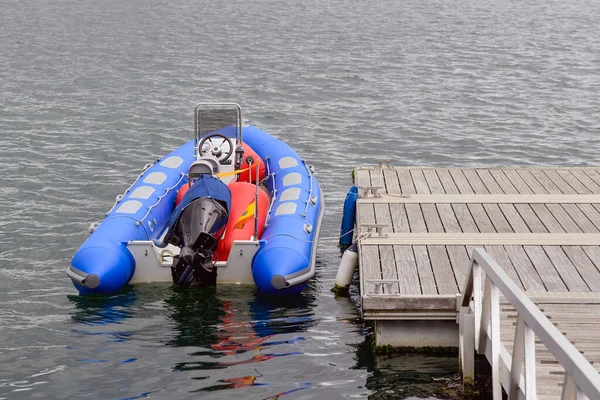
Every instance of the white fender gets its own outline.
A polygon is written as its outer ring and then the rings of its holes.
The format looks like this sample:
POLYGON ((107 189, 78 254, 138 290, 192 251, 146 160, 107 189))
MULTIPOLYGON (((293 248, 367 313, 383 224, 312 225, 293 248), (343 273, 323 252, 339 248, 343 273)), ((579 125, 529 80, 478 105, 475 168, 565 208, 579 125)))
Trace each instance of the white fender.
POLYGON ((355 241, 348 249, 347 248, 344 252, 341 259, 339 268, 336 277, 335 282, 335 286, 344 288, 350 286, 355 269, 358 264, 358 260, 357 245, 355 241))

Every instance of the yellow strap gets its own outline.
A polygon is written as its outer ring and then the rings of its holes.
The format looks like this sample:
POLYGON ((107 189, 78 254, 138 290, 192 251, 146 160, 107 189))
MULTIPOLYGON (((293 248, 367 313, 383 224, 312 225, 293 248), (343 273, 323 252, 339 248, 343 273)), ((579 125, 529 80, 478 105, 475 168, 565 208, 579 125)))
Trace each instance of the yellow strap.
POLYGON ((246 171, 250 169, 252 167, 247 167, 247 168, 228 172, 218 173, 216 176, 219 178, 227 177, 241 173, 246 171))

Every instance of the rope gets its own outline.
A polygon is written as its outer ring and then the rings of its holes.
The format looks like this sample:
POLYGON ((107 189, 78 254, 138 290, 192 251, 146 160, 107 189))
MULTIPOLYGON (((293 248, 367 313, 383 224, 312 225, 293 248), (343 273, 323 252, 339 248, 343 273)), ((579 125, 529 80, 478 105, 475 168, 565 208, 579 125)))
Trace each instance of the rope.
MULTIPOLYGON (((315 241, 313 240, 307 240, 290 234, 282 233, 277 233, 270 236, 260 238, 260 240, 266 240, 279 236, 287 236, 308 243, 312 243, 315 241)), ((343 236, 345 236, 345 234, 344 235, 336 236, 321 236, 320 235, 319 240, 338 240, 343 236)), ((358 240, 363 238, 368 237, 368 233, 361 233, 357 239, 358 240)), ((350 233, 353 232, 359 228, 355 228, 345 233, 350 233)))
POLYGON ((248 170, 251 169, 251 166, 246 168, 232 171, 215 174, 219 178, 228 177, 234 175, 239 174, 248 170))

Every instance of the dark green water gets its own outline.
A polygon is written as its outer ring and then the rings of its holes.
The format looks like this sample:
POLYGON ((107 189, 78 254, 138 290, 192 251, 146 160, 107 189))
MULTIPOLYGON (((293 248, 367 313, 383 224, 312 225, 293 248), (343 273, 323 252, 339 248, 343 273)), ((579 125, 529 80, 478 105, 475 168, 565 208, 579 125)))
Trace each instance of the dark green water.
POLYGON ((343 198, 351 183, 351 168, 390 156, 396 165, 468 166, 473 165, 598 165, 600 161, 600 115, 597 101, 600 90, 600 3, 590 0, 568 2, 435 0, 379 1, 183 0, 178 2, 127 0, 0 0, 0 379, 0 398, 253 398, 343 398, 456 398, 457 359, 416 356, 374 357, 370 350, 370 328, 361 322, 356 304, 331 293, 340 255, 337 245, 343 198), (145 166, 191 138, 193 131, 192 109, 197 101, 239 101, 250 122, 286 141, 317 168, 317 176, 326 196, 327 210, 318 251, 317 277, 302 297, 285 302, 263 299, 251 290, 235 287, 177 292, 168 285, 138 285, 116 296, 100 299, 80 298, 63 272, 85 237, 88 223, 100 219, 145 166))

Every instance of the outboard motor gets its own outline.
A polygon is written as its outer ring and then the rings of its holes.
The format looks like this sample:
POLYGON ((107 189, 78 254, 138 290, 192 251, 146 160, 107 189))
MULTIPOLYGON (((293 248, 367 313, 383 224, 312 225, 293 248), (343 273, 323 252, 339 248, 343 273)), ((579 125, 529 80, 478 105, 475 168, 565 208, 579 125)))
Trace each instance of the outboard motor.
POLYGON ((168 224, 169 230, 165 237, 165 242, 180 247, 180 255, 173 258, 172 273, 173 281, 179 288, 187 288, 194 282, 209 285, 216 285, 217 272, 213 260, 214 252, 227 224, 231 200, 231 193, 228 187, 217 178, 209 174, 202 174, 197 176, 171 216, 168 224))

